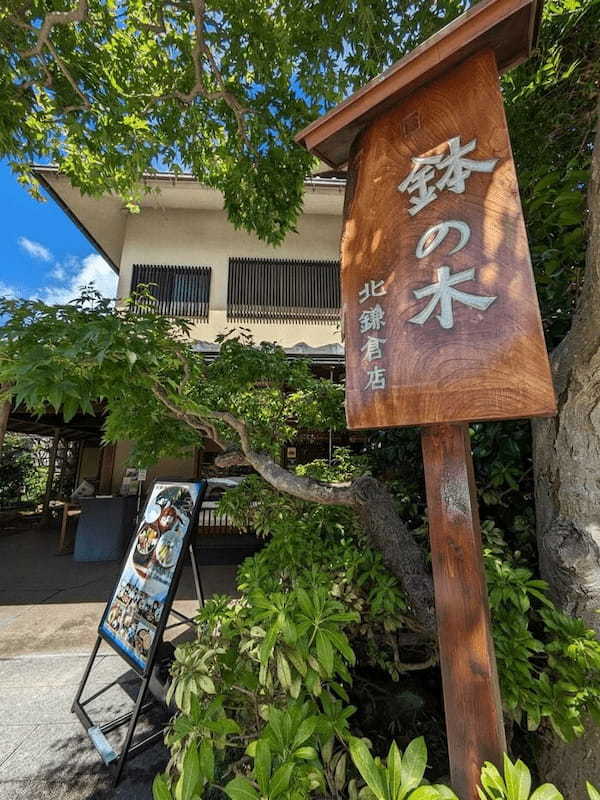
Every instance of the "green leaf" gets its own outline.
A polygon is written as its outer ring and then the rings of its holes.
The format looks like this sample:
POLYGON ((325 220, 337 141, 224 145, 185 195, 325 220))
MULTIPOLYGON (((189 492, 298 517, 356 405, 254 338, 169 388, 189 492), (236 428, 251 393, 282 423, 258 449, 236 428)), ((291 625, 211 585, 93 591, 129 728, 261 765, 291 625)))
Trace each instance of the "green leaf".
POLYGON ((215 720, 207 720, 202 722, 203 726, 209 730, 220 735, 226 735, 240 732, 240 727, 238 723, 231 719, 227 718, 215 720))
POLYGON ((69 396, 64 399, 62 408, 63 412, 64 421, 69 422, 76 414, 79 408, 79 399, 69 396))
POLYGON ((531 796, 529 800, 564 800, 563 795, 559 792, 555 786, 549 783, 545 783, 536 789, 531 796))
POLYGON ((254 766, 254 775, 259 785, 262 794, 266 795, 271 775, 271 767, 272 761, 270 744, 264 739, 258 739, 256 747, 256 752, 254 766))
POLYGON ((401 754, 395 740, 390 747, 388 754, 387 762, 388 787, 390 800, 398 800, 400 794, 402 779, 401 767, 402 763, 401 754))
POLYGON ((278 624, 274 623, 268 631, 260 648, 259 655, 260 661, 263 666, 267 664, 273 650, 280 628, 278 624))
POLYGON ((269 784, 269 798, 275 798, 287 790, 289 786, 294 767, 294 763, 287 763, 280 766, 273 775, 269 784))
POLYGON ((590 800, 600 800, 600 791, 591 783, 588 780, 586 783, 586 787, 590 800))
POLYGON ((316 725, 316 717, 309 717, 301 722, 297 729, 293 741, 292 746, 293 750, 299 747, 313 735, 316 725))
POLYGON ((201 742, 199 750, 199 759, 201 775, 206 782, 211 783, 214 781, 214 773, 215 761, 212 741, 205 737, 201 742))
POLYGON ((346 753, 342 753, 337 762, 334 773, 334 780, 335 786, 338 792, 342 791, 346 781, 346 773, 347 757, 346 753))
POLYGON ((408 796, 408 800, 439 800, 439 791, 434 786, 428 785, 423 785, 413 790, 408 796))
POLYGON ((170 791, 167 779, 164 774, 158 774, 154 779, 152 787, 153 796, 154 800, 172 800, 172 795, 170 791))
POLYGON ((322 630, 318 630, 316 636, 316 645, 318 661, 323 666, 326 676, 330 678, 333 674, 334 658, 334 651, 331 643, 322 630))
POLYGON ((443 784, 434 784, 434 786, 438 792, 439 796, 442 800, 460 800, 457 796, 452 790, 451 788, 443 784))
POLYGON ((507 795, 507 791, 505 783, 497 768, 490 762, 485 762, 481 772, 481 782, 484 789, 493 796, 498 792, 502 798, 507 795))
POLYGON ((294 750, 293 755, 296 758, 307 760, 312 760, 317 758, 317 752, 315 748, 311 746, 304 746, 294 750))
POLYGON ((292 683, 292 679, 290 667, 286 659, 282 653, 278 653, 276 661, 277 665, 277 674, 280 684, 286 691, 290 690, 292 683))
POLYGON ((328 631, 328 637, 333 645, 349 663, 353 665, 356 660, 355 654, 351 647, 345 634, 338 631, 328 631))
POLYGON ((363 740, 355 737, 350 737, 349 742, 350 753, 353 761, 356 767, 369 788, 378 800, 390 800, 387 795, 380 772, 368 748, 363 740))
POLYGON ((312 619, 315 615, 315 609, 311 600, 305 589, 299 588, 296 593, 300 607, 306 616, 312 619))
POLYGON ((225 785, 224 790, 225 792, 231 800, 258 800, 259 794, 250 781, 245 778, 238 776, 225 785))
POLYGON ((509 800, 528 800, 531 786, 531 778, 530 771, 523 762, 519 760, 513 765, 511 761, 505 753, 503 759, 504 773, 504 777, 508 793, 509 800))
POLYGON ((176 800, 193 800, 194 796, 199 794, 201 779, 199 758, 195 743, 193 741, 188 747, 185 753, 183 760, 181 775, 176 784, 175 793, 176 800))
POLYGON ((203 691, 209 694, 215 694, 216 690, 214 684, 214 683, 210 677, 204 674, 202 674, 197 677, 197 682, 203 691))
POLYGON ((408 791, 413 788, 417 787, 422 781, 425 771, 427 763, 427 749, 423 737, 418 737, 410 742, 405 751, 402 757, 401 775, 402 777, 402 787, 404 791, 408 791))
POLYGON ((131 367, 132 366, 134 365, 138 358, 138 357, 136 353, 130 350, 129 349, 126 353, 127 359, 131 367))

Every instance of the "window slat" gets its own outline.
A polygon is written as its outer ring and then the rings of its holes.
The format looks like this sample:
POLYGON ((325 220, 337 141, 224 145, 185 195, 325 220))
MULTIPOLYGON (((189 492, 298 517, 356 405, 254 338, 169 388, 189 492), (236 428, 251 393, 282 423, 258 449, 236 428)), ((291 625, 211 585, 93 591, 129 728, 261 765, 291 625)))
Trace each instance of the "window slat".
POLYGON ((340 315, 339 261, 316 261, 285 259, 243 258, 230 258, 227 300, 227 319, 231 321, 249 321, 253 320, 280 321, 336 322, 340 315))
POLYGON ((208 321, 209 315, 211 275, 212 271, 210 267, 133 264, 131 293, 135 292, 140 285, 150 285, 149 290, 154 300, 149 303, 137 300, 130 306, 134 312, 140 314, 152 312, 172 317, 185 317, 201 321, 208 321))

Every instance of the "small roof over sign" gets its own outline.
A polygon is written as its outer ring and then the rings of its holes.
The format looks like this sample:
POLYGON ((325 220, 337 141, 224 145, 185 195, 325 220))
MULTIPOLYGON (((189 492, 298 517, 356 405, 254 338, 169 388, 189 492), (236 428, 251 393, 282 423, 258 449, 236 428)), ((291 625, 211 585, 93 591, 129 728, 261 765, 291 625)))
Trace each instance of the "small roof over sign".
POLYGON ((536 41, 543 0, 482 0, 472 7, 340 104, 299 132, 294 139, 332 167, 339 167, 347 163, 351 145, 358 133, 374 118, 395 105, 403 98, 476 52, 486 48, 494 51, 499 72, 505 72, 527 59, 536 41))

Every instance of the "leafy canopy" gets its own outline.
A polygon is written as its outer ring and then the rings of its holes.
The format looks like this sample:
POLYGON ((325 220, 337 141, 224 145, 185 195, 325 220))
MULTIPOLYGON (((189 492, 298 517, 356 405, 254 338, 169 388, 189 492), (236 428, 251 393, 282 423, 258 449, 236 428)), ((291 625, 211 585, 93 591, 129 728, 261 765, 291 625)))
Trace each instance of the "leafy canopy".
POLYGON ((275 244, 292 228, 301 206, 302 181, 310 171, 312 156, 294 144, 292 135, 465 8, 464 0, 441 0, 433 5, 385 0, 353 0, 347 3, 323 0, 307 3, 302 0, 221 0, 207 4, 204 0, 35 0, 0 3, 0 157, 9 158, 25 182, 30 180, 28 163, 37 159, 56 163, 77 188, 94 195, 114 190, 134 209, 139 197, 138 184, 144 172, 158 168, 174 172, 191 171, 202 183, 221 190, 232 222, 275 244))
POLYGON ((189 323, 150 313, 141 315, 132 312, 129 305, 116 311, 110 302, 89 289, 79 299, 63 306, 48 306, 39 301, 0 299, 0 384, 9 384, 17 405, 23 403, 33 413, 43 414, 49 408, 62 409, 66 422, 78 412, 93 413, 101 407, 106 411, 105 436, 109 441, 133 440, 136 445, 133 457, 139 465, 155 463, 162 455, 175 456, 186 448, 199 444, 207 431, 195 421, 198 416, 214 426, 214 436, 235 446, 237 438, 214 414, 227 411, 246 423, 253 448, 278 457, 281 445, 299 428, 322 430, 343 428, 343 387, 314 377, 305 360, 290 360, 280 347, 265 342, 257 346, 243 333, 223 338, 219 356, 209 364, 189 343, 189 323), (197 416, 190 422, 187 413, 197 416))

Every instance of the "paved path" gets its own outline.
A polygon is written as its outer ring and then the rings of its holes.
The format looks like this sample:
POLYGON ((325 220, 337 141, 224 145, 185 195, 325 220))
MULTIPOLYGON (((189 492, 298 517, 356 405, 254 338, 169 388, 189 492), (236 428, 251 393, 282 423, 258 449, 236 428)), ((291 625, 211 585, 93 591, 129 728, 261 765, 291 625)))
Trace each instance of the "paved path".
MULTIPOLYGON (((154 776, 165 768, 169 753, 161 741, 132 758, 126 766, 122 782, 113 789, 110 776, 71 709, 71 704, 96 637, 98 623, 120 567, 115 563, 76 563, 71 556, 54 556, 57 534, 40 531, 0 535, 0 800, 152 800, 151 786, 154 776)), ((104 643, 84 696, 111 687, 86 707, 94 721, 104 722, 130 710, 140 681, 121 658, 104 643)), ((232 592, 235 567, 225 566, 201 568, 205 594, 232 592)), ((196 608, 190 569, 183 574, 176 608, 192 616, 196 608)), ((142 720, 138 728, 140 736, 163 725, 165 717, 142 720)), ((118 750, 126 730, 120 729, 109 734, 110 743, 118 750)), ((180 627, 172 631, 181 637, 192 635, 180 627)))
MULTIPOLYGON (((101 615, 115 583, 120 567, 119 562, 75 562, 71 555, 55 556, 59 533, 40 530, 0 535, 0 657, 30 654, 69 652, 84 653, 92 649, 101 615)), ((232 566, 200 567, 205 594, 233 592, 236 567, 232 566)), ((182 574, 176 607, 183 613, 193 616, 198 605, 195 594, 191 569, 187 563, 182 574)))
MULTIPOLYGON (((69 709, 87 660, 88 655, 56 655, 22 656, 0 660, 0 800, 148 800, 152 797, 151 786, 154 775, 165 767, 168 757, 167 749, 159 742, 137 755, 126 765, 123 780, 116 789, 112 787, 110 775, 91 745, 86 733, 69 709)), ((111 687, 87 707, 92 718, 101 722, 114 718, 129 708, 140 681, 117 654, 113 655, 107 648, 106 654, 100 656, 88 683, 89 695, 114 682, 111 687)), ((111 743, 117 746, 124 734, 123 730, 109 734, 111 743)), ((140 733, 153 729, 149 721, 144 720, 140 726, 140 733)))

